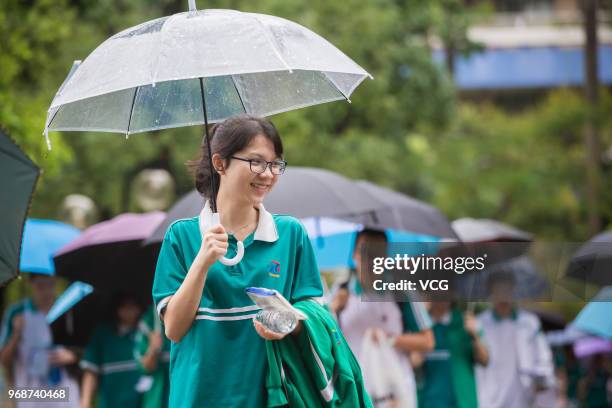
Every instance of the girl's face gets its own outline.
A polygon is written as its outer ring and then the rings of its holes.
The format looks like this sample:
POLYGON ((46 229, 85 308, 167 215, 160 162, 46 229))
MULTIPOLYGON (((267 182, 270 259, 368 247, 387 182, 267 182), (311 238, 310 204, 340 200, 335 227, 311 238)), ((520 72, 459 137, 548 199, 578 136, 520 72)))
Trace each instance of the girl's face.
MULTIPOLYGON (((254 206, 258 206, 277 181, 279 176, 272 173, 268 166, 264 172, 260 174, 251 171, 249 162, 228 158, 225 164, 221 179, 222 186, 230 191, 235 199, 242 201, 254 206), (228 161, 231 161, 231 166, 227 166, 228 161)), ((263 135, 257 135, 252 140, 245 148, 237 152, 232 156, 244 159, 257 159, 269 162, 279 159, 276 155, 273 143, 263 135)))

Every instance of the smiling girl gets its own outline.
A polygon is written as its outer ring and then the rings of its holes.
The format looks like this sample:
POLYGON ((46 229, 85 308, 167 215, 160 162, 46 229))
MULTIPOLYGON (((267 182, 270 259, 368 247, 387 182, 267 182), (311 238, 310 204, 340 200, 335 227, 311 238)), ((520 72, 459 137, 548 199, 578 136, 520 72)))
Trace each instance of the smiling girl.
MULTIPOLYGON (((165 326, 165 333, 172 341, 170 375, 170 407, 264 407, 266 403, 265 377, 266 373, 266 353, 264 340, 282 339, 284 335, 267 330, 253 319, 258 309, 244 292, 246 286, 264 287, 277 290, 292 303, 305 298, 322 296, 320 277, 313 251, 304 227, 294 217, 271 214, 264 209, 263 200, 285 170, 282 142, 273 124, 264 118, 242 115, 225 120, 214 128, 211 143, 213 170, 209 165, 207 145, 202 147, 202 157, 196 164, 196 188, 206 199, 211 197, 211 176, 214 183, 221 224, 205 226, 206 232, 201 236, 197 217, 174 222, 166 233, 158 260, 153 290, 154 301, 165 326), (217 261, 223 256, 231 257, 236 253, 237 241, 244 241, 245 255, 241 262, 234 266, 224 265, 217 261)), ((205 203, 204 220, 211 219, 209 201, 205 203)), ((300 324, 290 335, 300 331, 300 324)))

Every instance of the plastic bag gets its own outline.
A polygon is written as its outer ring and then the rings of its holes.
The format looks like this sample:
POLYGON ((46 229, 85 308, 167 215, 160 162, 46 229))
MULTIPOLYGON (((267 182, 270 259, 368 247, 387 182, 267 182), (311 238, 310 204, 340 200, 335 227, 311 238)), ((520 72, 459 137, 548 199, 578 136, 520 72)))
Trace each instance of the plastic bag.
POLYGON ((407 374, 400 364, 401 354, 394 349, 382 331, 378 330, 378 343, 374 339, 374 329, 368 329, 364 334, 360 356, 360 363, 366 388, 375 407, 380 408, 416 408, 416 402, 409 392, 405 379, 407 374))

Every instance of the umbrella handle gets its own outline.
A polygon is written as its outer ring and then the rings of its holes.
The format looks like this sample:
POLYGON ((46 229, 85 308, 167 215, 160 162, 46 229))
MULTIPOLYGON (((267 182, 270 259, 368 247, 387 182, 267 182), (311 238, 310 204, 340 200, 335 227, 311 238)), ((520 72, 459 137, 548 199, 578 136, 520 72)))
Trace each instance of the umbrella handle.
MULTIPOLYGON (((242 259, 244 255, 244 245, 242 241, 237 241, 237 251, 236 255, 232 258, 222 257, 219 260, 222 264, 228 266, 232 266, 238 264, 242 259)), ((211 214, 210 223, 205 223, 205 209, 203 209, 200 215, 199 219, 199 223, 200 231, 203 237, 205 230, 205 224, 212 225, 220 224, 220 218, 219 213, 215 213, 211 214)))

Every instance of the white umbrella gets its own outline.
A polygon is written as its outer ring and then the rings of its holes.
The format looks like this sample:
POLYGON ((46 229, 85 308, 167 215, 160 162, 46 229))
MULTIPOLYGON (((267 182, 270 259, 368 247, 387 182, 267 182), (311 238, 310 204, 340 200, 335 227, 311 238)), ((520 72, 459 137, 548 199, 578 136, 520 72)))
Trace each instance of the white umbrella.
MULTIPOLYGON (((265 116, 326 102, 348 99, 352 92, 363 80, 371 75, 326 40, 299 24, 274 16, 230 10, 196 10, 195 0, 189 0, 189 11, 158 19, 124 30, 104 42, 79 65, 75 65, 50 105, 44 133, 49 147, 48 131, 97 131, 129 134, 161 129, 203 124, 208 142, 208 124, 221 121, 235 114, 244 113, 265 116)), ((215 214, 212 222, 218 223, 214 185, 211 177, 211 208, 215 214)), ((242 256, 243 247, 240 241, 235 260, 222 259, 223 264, 236 264, 242 256)))
POLYGON ((370 74, 326 40, 303 26, 279 17, 231 10, 195 10, 195 2, 190 1, 191 11, 161 18, 127 29, 111 37, 94 50, 81 64, 75 66, 51 104, 45 131, 97 131, 129 134, 161 129, 218 122, 239 112, 264 116, 331 101, 348 99, 356 87, 370 74), (202 105, 206 105, 206 119, 202 105))

